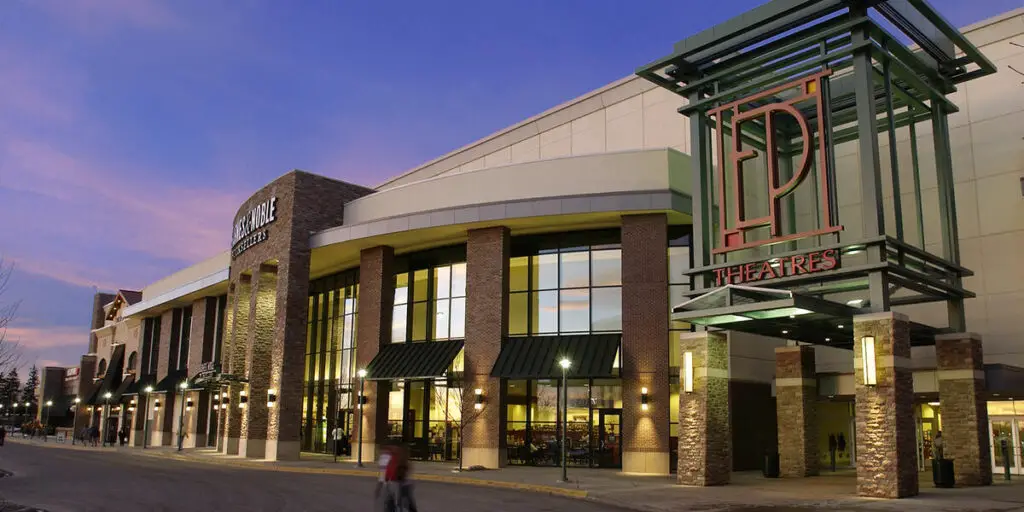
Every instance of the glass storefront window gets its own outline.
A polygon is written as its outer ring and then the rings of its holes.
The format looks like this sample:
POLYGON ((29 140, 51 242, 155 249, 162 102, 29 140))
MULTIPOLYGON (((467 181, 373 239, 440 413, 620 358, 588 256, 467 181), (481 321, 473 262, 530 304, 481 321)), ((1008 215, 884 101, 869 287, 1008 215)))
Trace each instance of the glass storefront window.
POLYGON ((535 252, 510 258, 510 276, 509 335, 577 334, 595 332, 621 332, 621 251, 616 244, 608 244, 609 238, 617 238, 617 233, 597 232, 580 232, 552 237, 526 237, 514 239, 514 252, 535 252), (590 237, 602 245, 587 246, 584 242, 590 237))
POLYGON ((466 264, 462 262, 448 263, 453 255, 451 248, 410 255, 404 264, 414 266, 413 270, 396 272, 396 300, 394 306, 392 324, 392 343, 411 342, 435 340, 462 339, 465 335, 466 264))

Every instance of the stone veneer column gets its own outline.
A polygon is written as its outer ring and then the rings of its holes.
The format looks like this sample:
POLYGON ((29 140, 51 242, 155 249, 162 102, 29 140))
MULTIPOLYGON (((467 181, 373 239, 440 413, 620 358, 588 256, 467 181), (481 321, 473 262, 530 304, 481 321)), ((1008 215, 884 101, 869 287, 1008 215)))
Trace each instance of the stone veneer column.
MULTIPOLYGON (((467 298, 465 326, 465 389, 470 390, 462 396, 473 396, 473 390, 482 388, 485 405, 477 418, 465 426, 462 439, 463 463, 466 467, 478 465, 488 468, 499 468, 506 464, 504 429, 505 409, 501 400, 501 379, 491 377, 490 373, 500 352, 502 339, 507 332, 510 235, 507 227, 493 227, 470 230, 467 245, 467 298)), ((463 415, 475 414, 473 401, 465 400, 463 415)))
POLYGON ((884 498, 901 498, 917 495, 919 490, 916 453, 916 438, 913 405, 913 385, 911 365, 910 324, 908 317, 898 313, 886 312, 854 316, 854 349, 857 479, 857 491, 860 496, 884 498), (866 385, 862 349, 865 337, 874 337, 875 349, 876 385, 866 385))
POLYGON ((669 341, 668 264, 668 227, 666 214, 623 215, 621 229, 622 265, 622 344, 620 353, 623 397, 622 420, 622 456, 623 472, 668 475, 670 471, 670 426, 669 345, 669 341), (647 411, 641 410, 642 389, 646 387, 648 391, 649 407, 647 411))
POLYGON ((936 336, 936 355, 938 370, 940 407, 943 425, 944 457, 954 460, 955 484, 962 486, 976 486, 991 485, 993 476, 989 439, 987 406, 984 398, 985 384, 982 343, 980 336, 974 333, 955 333, 936 336))
MULTIPOLYGON (((234 344, 233 338, 236 297, 235 299, 236 285, 231 282, 225 307, 221 355, 221 372, 229 373, 232 351, 234 344)), ((216 386, 213 390, 214 395, 213 399, 218 406, 216 419, 217 423, 217 451, 221 453, 227 453, 228 448, 227 435, 227 411, 223 407, 222 393, 228 392, 225 386, 216 386)))
MULTIPOLYGON (((252 288, 251 277, 247 275, 241 275, 236 286, 234 315, 232 325, 230 355, 225 356, 229 359, 230 365, 227 371, 230 375, 243 376, 247 373, 245 367, 252 298, 252 288)), ((226 439, 225 453, 231 455, 239 454, 239 444, 242 431, 241 426, 244 411, 240 407, 240 392, 246 388, 242 383, 232 383, 227 386, 228 402, 224 416, 226 439)))
MULTIPOLYGON (((216 297, 206 297, 193 302, 187 366, 190 380, 194 377, 203 361, 206 345, 212 343, 214 334, 212 328, 208 329, 208 322, 214 322, 213 317, 208 318, 208 312, 212 311, 208 306, 212 301, 213 305, 212 313, 216 311, 216 297)), ((186 411, 185 430, 188 435, 184 440, 184 447, 206 446, 206 405, 208 401, 202 398, 209 393, 203 391, 189 392, 194 402, 192 411, 186 411)))
POLYGON ((700 486, 724 485, 730 482, 732 468, 729 369, 729 347, 725 333, 718 331, 680 333, 680 349, 681 363, 680 374, 678 456, 677 480, 680 484, 700 486), (685 390, 686 375, 685 356, 688 352, 692 354, 693 381, 691 393, 685 390))
POLYGON ((277 393, 277 402, 270 412, 267 442, 267 460, 298 460, 300 455, 303 406, 306 344, 307 340, 309 288, 309 257, 294 256, 278 266, 275 314, 275 337, 271 354, 271 376, 270 385, 277 393))
POLYGON ((239 455, 250 458, 264 458, 266 454, 268 427, 268 417, 267 396, 270 386, 272 362, 271 357, 275 334, 276 267, 261 266, 257 281, 252 290, 252 302, 250 306, 249 331, 245 363, 247 370, 248 384, 247 388, 248 402, 242 412, 242 419, 240 435, 239 455))
POLYGON ((776 348, 776 405, 780 474, 784 477, 802 477, 818 475, 819 471, 818 452, 818 426, 816 410, 817 388, 816 384, 815 353, 812 346, 801 345, 797 346, 776 348))
POLYGON ((133 430, 130 441, 132 447, 142 447, 143 443, 146 419, 148 412, 149 402, 145 394, 140 390, 139 395, 132 397, 129 402, 134 401, 134 410, 132 414, 133 422, 133 430))
MULTIPOLYGON (((382 344, 390 342, 394 297, 393 247, 379 246, 362 250, 360 260, 360 279, 358 303, 357 352, 357 369, 365 369, 379 351, 382 344)), ((364 461, 372 461, 376 455, 376 443, 387 436, 387 418, 390 384, 385 381, 367 381, 363 387, 367 403, 363 408, 361 425, 358 419, 358 410, 353 440, 358 441, 358 432, 362 430, 362 456, 364 461)), ((359 446, 353 446, 354 455, 359 446)))

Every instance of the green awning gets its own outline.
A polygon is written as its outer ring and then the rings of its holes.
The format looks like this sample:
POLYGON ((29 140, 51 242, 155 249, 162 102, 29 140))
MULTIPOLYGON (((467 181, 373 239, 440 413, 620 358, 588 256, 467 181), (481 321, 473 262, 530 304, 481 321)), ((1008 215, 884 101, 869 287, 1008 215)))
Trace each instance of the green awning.
POLYGON ((177 369, 169 372, 167 376, 160 380, 154 387, 154 392, 158 393, 165 392, 176 392, 179 386, 182 382, 187 380, 187 369, 177 369))
POLYGON ((506 339, 491 373, 492 377, 516 379, 544 379, 561 377, 562 370, 558 363, 565 357, 571 362, 567 375, 574 378, 614 377, 614 365, 621 342, 621 334, 591 334, 580 335, 513 337, 506 339))
POLYGON ((133 378, 132 381, 124 391, 123 390, 122 396, 133 396, 141 394, 146 387, 154 384, 155 380, 155 376, 151 375, 145 375, 137 379, 133 378))
POLYGON ((121 384, 123 367, 124 351, 125 346, 122 344, 115 346, 101 383, 96 389, 95 393, 85 403, 95 405, 101 405, 105 403, 105 395, 109 393, 113 394, 121 384))
POLYGON ((463 349, 464 340, 452 340, 411 343, 394 343, 384 345, 366 368, 368 380, 384 380, 430 378, 443 377, 458 354, 463 349))

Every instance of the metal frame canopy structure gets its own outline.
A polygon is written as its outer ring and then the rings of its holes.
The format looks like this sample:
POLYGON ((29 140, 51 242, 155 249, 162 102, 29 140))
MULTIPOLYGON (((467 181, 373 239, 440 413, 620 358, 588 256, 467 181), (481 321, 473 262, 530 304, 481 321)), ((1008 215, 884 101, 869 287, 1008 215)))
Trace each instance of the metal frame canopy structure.
MULTIPOLYGON (((785 290, 735 285, 727 285, 673 307, 674 319, 708 327, 740 331, 851 350, 854 344, 852 319, 863 311, 857 308, 785 290)), ((915 346, 933 345, 935 335, 943 331, 923 324, 912 322, 910 328, 911 343, 915 346)))
POLYGON ((638 75, 686 99, 679 112, 689 118, 691 155, 697 165, 693 175, 693 264, 690 297, 704 296, 726 285, 755 283, 798 293, 789 300, 855 304, 863 312, 889 311, 892 306, 945 301, 948 311, 948 331, 965 330, 963 300, 975 295, 962 287, 962 278, 973 274, 960 264, 947 115, 959 111, 947 98, 959 83, 996 72, 995 66, 924 0, 775 0, 677 43, 672 53, 637 70, 638 75), (938 219, 923 216, 925 202, 938 203, 938 219), (924 151, 935 158, 919 159, 919 141, 933 145, 924 151), (922 123, 930 134, 930 141, 918 137, 917 129, 922 123), (837 166, 837 158, 850 155, 848 168, 837 166), (934 186, 922 187, 922 175, 934 186))

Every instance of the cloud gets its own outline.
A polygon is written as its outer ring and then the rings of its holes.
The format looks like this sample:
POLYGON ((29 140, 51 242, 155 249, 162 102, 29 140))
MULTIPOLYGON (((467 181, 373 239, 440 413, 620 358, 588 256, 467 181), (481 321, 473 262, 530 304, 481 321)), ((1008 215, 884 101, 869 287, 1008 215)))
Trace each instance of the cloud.
POLYGON ((38 0, 30 3, 50 18, 74 29, 82 34, 90 36, 99 36, 127 28, 150 30, 172 28, 181 24, 181 20, 170 8, 168 3, 157 0, 38 0))
POLYGON ((78 346, 87 349, 89 338, 89 330, 83 327, 57 326, 12 326, 7 328, 6 341, 16 343, 22 348, 31 350, 70 347, 78 346))

